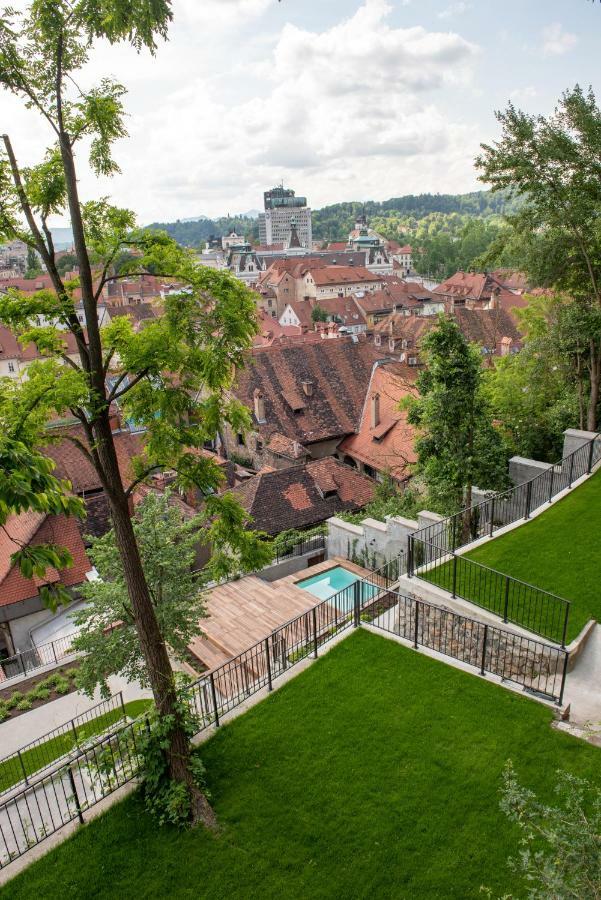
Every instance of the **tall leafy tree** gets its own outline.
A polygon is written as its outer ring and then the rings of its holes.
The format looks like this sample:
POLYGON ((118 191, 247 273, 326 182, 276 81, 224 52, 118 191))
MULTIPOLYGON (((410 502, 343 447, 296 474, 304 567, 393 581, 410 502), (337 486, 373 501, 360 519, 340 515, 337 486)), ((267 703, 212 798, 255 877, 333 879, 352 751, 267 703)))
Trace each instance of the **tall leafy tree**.
POLYGON ((490 183, 495 190, 510 189, 526 200, 520 211, 509 218, 513 247, 519 247, 521 263, 536 283, 551 287, 572 297, 583 309, 586 322, 582 336, 587 353, 576 355, 587 377, 587 429, 596 430, 601 384, 601 329, 594 326, 595 314, 601 307, 601 112, 591 89, 587 93, 577 86, 562 96, 554 113, 548 117, 527 115, 510 104, 506 111, 496 114, 502 130, 501 138, 492 144, 482 144, 482 154, 475 160, 483 181, 490 183))
POLYGON ((418 458, 417 469, 427 484, 430 502, 443 513, 453 513, 462 508, 465 512, 463 526, 466 537, 472 524, 469 511, 472 500, 472 485, 476 484, 484 489, 499 489, 506 485, 506 456, 502 441, 492 425, 492 418, 482 390, 483 374, 481 352, 477 346, 468 344, 456 323, 441 314, 436 327, 421 342, 426 364, 417 381, 419 396, 408 400, 408 420, 421 430, 415 444, 418 458))
MULTIPOLYGON (((163 722, 165 765, 184 815, 213 825, 214 815, 196 780, 170 662, 130 515, 129 501, 136 483, 158 468, 170 467, 181 486, 194 487, 206 497, 205 508, 210 524, 216 576, 261 565, 270 553, 246 527, 246 518, 230 495, 218 495, 221 475, 212 461, 195 450, 213 438, 225 420, 238 432, 248 425, 248 412, 229 397, 229 388, 256 331, 253 296, 231 275, 197 267, 190 255, 164 234, 139 232, 131 212, 112 206, 106 199, 81 201, 76 168, 76 150, 86 147, 89 167, 96 176, 109 176, 119 169, 111 151, 114 142, 125 135, 122 85, 107 77, 89 89, 79 84, 79 74, 97 40, 128 41, 136 50, 155 49, 157 39, 165 37, 171 16, 169 0, 35 0, 24 13, 5 10, 0 19, 0 83, 40 116, 47 125, 51 141, 37 166, 21 167, 11 136, 4 134, 0 170, 0 234, 6 238, 20 238, 39 253, 54 288, 25 297, 13 291, 0 300, 0 320, 37 345, 46 360, 31 366, 26 384, 2 388, 0 452, 9 464, 9 477, 0 481, 0 516, 32 507, 73 513, 81 510, 38 451, 51 437, 45 425, 51 416, 70 414, 80 427, 68 436, 96 471, 108 501, 132 619, 159 715, 163 722), (108 282, 152 269, 181 288, 165 300, 163 316, 135 334, 129 319, 122 317, 101 329, 96 308, 108 282), (145 449, 130 485, 122 480, 111 425, 111 409, 146 429, 145 449), (75 284, 63 281, 48 220, 66 209, 71 220, 79 278, 75 284), (127 272, 113 273, 113 261, 127 250, 136 255, 127 272), (80 364, 65 353, 64 329, 74 335, 80 364), (74 309, 76 290, 80 295, 86 322, 81 325, 74 309)), ((60 548, 25 548, 15 555, 24 571, 40 573, 60 548)))

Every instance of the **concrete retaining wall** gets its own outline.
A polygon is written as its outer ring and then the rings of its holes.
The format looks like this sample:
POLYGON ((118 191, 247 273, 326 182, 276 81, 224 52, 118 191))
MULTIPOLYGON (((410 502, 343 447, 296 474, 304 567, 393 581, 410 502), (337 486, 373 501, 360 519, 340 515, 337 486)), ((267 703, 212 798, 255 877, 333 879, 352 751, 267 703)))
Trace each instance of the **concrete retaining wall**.
POLYGON ((408 546, 408 537, 419 530, 440 521, 443 517, 428 511, 423 511, 418 514, 417 521, 399 516, 388 516, 384 522, 371 518, 367 518, 357 525, 346 522, 336 517, 329 519, 327 523, 328 527, 327 545, 329 557, 339 556, 358 561, 362 560, 376 566, 401 555, 406 557, 408 546))

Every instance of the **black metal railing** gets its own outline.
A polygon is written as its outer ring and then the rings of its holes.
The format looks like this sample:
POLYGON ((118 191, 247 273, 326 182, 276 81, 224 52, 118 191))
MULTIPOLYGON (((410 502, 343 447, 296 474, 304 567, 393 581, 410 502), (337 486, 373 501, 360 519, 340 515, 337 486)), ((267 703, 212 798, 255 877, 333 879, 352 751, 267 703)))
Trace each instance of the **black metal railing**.
POLYGON ((571 603, 566 599, 477 562, 465 556, 441 550, 437 545, 415 540, 410 547, 410 556, 413 560, 412 572, 420 578, 449 592, 453 598, 458 597, 466 600, 501 617, 503 622, 517 625, 565 648, 571 603))
POLYGON ((52 766, 56 766, 61 758, 69 754, 83 742, 92 738, 88 725, 93 722, 102 726, 96 732, 96 737, 101 731, 114 730, 120 719, 127 718, 122 693, 119 692, 82 713, 0 759, 0 794, 14 790, 22 783, 27 784, 42 771, 52 766))
MULTIPOLYGON (((321 647, 341 633, 357 627, 363 622, 411 641, 413 645, 426 647, 500 677, 561 703, 569 659, 566 651, 476 621, 422 601, 400 595, 394 587, 404 567, 401 560, 393 560, 276 629, 263 640, 188 686, 189 701, 197 718, 199 733, 211 725, 219 726, 223 716, 263 689, 272 690, 275 681, 309 656, 316 658, 321 647)), ((142 762, 138 748, 140 731, 151 726, 144 715, 83 748, 67 765, 31 783, 0 805, 0 868, 23 854, 70 821, 84 821, 85 811, 139 774, 142 762)))
POLYGON ((399 636, 411 642, 415 648, 424 647, 477 668, 480 674, 492 674, 562 704, 569 655, 566 650, 484 623, 416 598, 403 595, 394 590, 373 599, 363 606, 362 619, 374 627, 399 636))
POLYGON ((414 540, 435 545, 449 552, 454 551, 483 537, 491 536, 500 529, 522 519, 527 520, 533 511, 543 506, 581 477, 589 473, 601 459, 601 434, 595 437, 532 479, 502 492, 496 493, 483 501, 418 531, 414 535, 414 540))
POLYGON ((46 666, 59 665, 76 652, 72 648, 72 643, 78 632, 74 631, 62 637, 19 652, 13 656, 0 660, 0 688, 3 681, 20 676, 24 676, 33 671, 46 666))
POLYGON ((566 599, 474 561, 456 551, 483 537, 491 537, 500 529, 515 522, 528 519, 533 511, 539 509, 581 477, 590 473, 601 458, 601 436, 597 435, 576 450, 532 479, 503 492, 497 493, 480 503, 418 531, 408 539, 408 576, 415 575, 450 592, 453 597, 459 597, 501 616, 504 622, 511 622, 565 647, 571 602, 566 599))
POLYGON ((273 563, 277 563, 309 553, 325 550, 326 546, 326 538, 325 534, 314 534, 309 537, 298 540, 291 543, 287 543, 275 549, 273 563))

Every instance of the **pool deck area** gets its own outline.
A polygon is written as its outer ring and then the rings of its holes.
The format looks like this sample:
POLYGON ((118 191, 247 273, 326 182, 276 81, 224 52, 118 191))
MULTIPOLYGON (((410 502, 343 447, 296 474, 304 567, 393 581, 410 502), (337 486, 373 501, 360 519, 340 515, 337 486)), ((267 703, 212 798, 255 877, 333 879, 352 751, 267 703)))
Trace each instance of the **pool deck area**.
POLYGON ((253 574, 218 586, 209 593, 206 604, 208 617, 201 621, 202 634, 189 643, 191 658, 191 671, 195 670, 194 659, 199 661, 198 674, 204 668, 211 671, 266 637, 275 629, 316 605, 320 600, 305 589, 298 587, 298 583, 335 567, 342 566, 362 577, 368 576, 369 571, 343 558, 335 557, 275 581, 268 582, 253 574))

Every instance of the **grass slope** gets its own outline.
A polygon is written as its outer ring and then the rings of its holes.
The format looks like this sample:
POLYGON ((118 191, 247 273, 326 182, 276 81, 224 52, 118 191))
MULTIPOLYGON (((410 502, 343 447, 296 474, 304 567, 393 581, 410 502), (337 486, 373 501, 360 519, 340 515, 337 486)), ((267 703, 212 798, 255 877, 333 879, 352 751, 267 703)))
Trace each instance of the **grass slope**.
POLYGON ((601 564, 601 471, 572 493, 530 522, 466 554, 476 561, 561 596, 571 601, 570 617, 568 627, 568 639, 574 638, 590 618, 601 622, 601 591, 599 587, 601 564))
MULTIPOLYGON (((45 766, 71 751, 76 746, 75 735, 71 732, 66 732, 28 750, 22 751, 21 756, 27 775, 33 775, 45 766)), ((78 744, 91 737, 106 730, 121 719, 123 711, 119 708, 102 715, 77 727, 78 744)), ((18 758, 12 757, 0 763, 0 791, 4 791, 23 780, 23 770, 18 758)), ((148 707, 150 700, 135 700, 125 704, 126 713, 130 718, 134 718, 141 714, 148 707)))
POLYGON ((12 900, 122 897, 233 898, 478 898, 480 885, 490 885, 495 897, 510 890, 525 891, 505 865, 508 856, 518 850, 517 832, 498 809, 498 791, 503 764, 511 756, 524 783, 550 799, 555 770, 560 767, 600 781, 600 750, 550 728, 551 712, 536 703, 360 629, 273 696, 223 728, 201 748, 222 832, 215 836, 200 830, 180 832, 157 827, 135 795, 90 824, 12 881, 4 892, 12 900))

